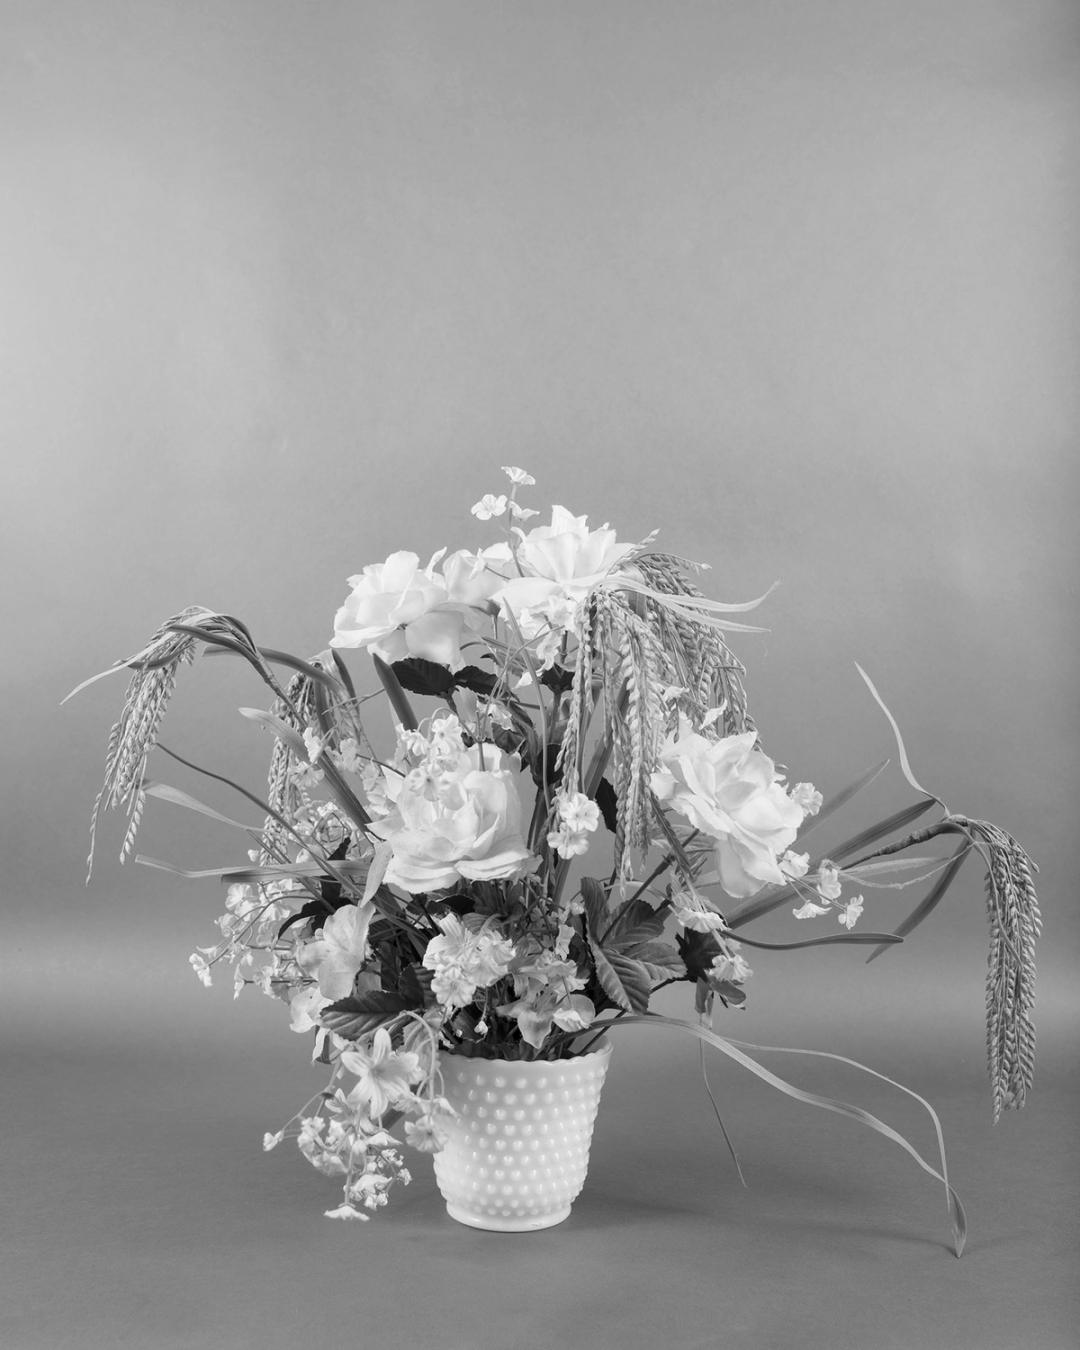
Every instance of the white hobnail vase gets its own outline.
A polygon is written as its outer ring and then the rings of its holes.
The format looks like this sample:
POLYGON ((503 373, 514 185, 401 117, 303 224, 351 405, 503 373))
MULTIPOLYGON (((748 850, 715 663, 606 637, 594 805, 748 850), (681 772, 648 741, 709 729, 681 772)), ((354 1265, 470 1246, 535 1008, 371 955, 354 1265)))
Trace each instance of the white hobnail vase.
POLYGON ((610 1042, 580 1057, 552 1061, 514 1061, 465 1057, 440 1051, 439 1059, 445 1095, 457 1112, 447 1145, 434 1155, 435 1176, 450 1216, 465 1225, 497 1231, 530 1231, 550 1227, 565 1220, 584 1183, 594 1123, 611 1052, 610 1042))

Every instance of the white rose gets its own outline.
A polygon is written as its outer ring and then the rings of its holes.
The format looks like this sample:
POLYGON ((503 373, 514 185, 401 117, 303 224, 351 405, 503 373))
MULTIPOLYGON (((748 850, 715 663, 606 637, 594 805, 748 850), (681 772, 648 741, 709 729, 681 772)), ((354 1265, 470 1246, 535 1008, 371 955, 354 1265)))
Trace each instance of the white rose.
POLYGON ((768 883, 784 884, 786 878, 778 860, 795 838, 804 816, 803 808, 791 799, 777 780, 773 760, 754 747, 754 731, 713 741, 695 733, 684 718, 677 733, 670 734, 660 753, 660 769, 650 777, 654 795, 687 818, 694 826, 717 841, 716 855, 721 884, 728 894, 739 899, 751 896, 768 883))
POLYGON ((487 880, 511 877, 519 873, 530 855, 522 834, 522 807, 515 780, 516 761, 492 744, 473 745, 452 758, 440 759, 438 775, 410 773, 400 783, 393 812, 369 828, 392 844, 392 856, 384 878, 412 893, 422 893, 453 885, 460 879, 487 880))
POLYGON ((503 577, 489 569, 488 563, 510 557, 504 544, 474 555, 462 549, 446 557, 440 577, 434 570, 446 550, 436 552, 425 569, 420 569, 418 555, 405 551, 394 553, 384 563, 369 565, 361 573, 348 579, 354 590, 335 616, 335 634, 329 643, 333 647, 366 647, 389 663, 415 656, 457 669, 463 664, 460 647, 478 612, 492 610, 491 597, 504 583, 503 577))
POLYGON ((577 603, 612 570, 616 564, 634 550, 635 545, 617 543, 615 532, 606 526, 591 531, 586 528, 587 516, 574 517, 563 506, 553 506, 551 525, 536 527, 527 534, 519 530, 520 541, 516 554, 518 564, 525 575, 508 581, 494 597, 517 615, 522 611, 542 609, 554 599, 577 603))

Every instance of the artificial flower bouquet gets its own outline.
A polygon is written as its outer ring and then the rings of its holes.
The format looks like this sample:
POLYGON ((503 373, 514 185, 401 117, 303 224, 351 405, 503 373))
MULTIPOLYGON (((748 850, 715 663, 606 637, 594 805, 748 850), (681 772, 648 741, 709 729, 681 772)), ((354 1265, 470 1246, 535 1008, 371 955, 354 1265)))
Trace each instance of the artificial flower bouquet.
POLYGON ((1032 1080, 1034 945, 1040 920, 1026 853, 997 826, 951 813, 915 780, 894 721, 901 766, 918 799, 879 824, 813 857, 805 837, 882 771, 878 764, 826 803, 810 782, 786 783, 748 712, 741 667, 724 636, 748 626, 731 617, 760 603, 729 604, 704 597, 690 579, 699 568, 656 548, 653 537, 632 545, 555 505, 549 524, 528 526, 537 513, 517 500, 533 478, 508 467, 509 492, 484 496, 471 513, 503 537, 472 550, 439 551, 426 566, 404 550, 352 577, 327 650, 308 661, 257 645, 239 619, 194 607, 166 622, 142 650, 114 667, 133 671, 95 810, 123 806, 130 816, 120 860, 128 854, 148 795, 237 824, 189 795, 145 776, 177 673, 200 646, 244 657, 274 694, 271 710, 241 709, 274 736, 265 798, 232 783, 264 815, 243 863, 188 875, 219 877, 228 887, 219 943, 190 957, 200 980, 229 965, 237 995, 250 984, 287 1005, 293 1031, 310 1035, 330 1082, 266 1147, 292 1136, 317 1170, 342 1179, 343 1201, 330 1216, 365 1219, 407 1175, 402 1145, 436 1153, 454 1122, 440 1067, 446 1054, 505 1061, 561 1061, 585 1055, 611 1029, 648 1020, 682 1027, 799 1099, 850 1115, 897 1140, 946 1186, 960 1250, 965 1220, 941 1163, 940 1174, 887 1126, 857 1109, 789 1086, 712 1025, 745 1002, 750 969, 744 948, 896 943, 936 906, 969 852, 984 858, 991 932, 987 1035, 994 1116, 1022 1103, 1032 1080), (866 889, 923 882, 924 898, 894 933, 860 931, 866 889), (825 929, 776 945, 743 934, 753 920, 783 905, 825 929), (649 1013, 651 994, 674 981, 690 984, 694 1016, 682 1022, 649 1013), (372 741, 360 713, 376 694, 390 701, 394 743, 372 741), (363 648, 376 689, 360 692, 342 653, 363 648), (952 856, 911 856, 910 848, 941 833, 959 838, 952 856), (937 822, 903 834, 936 806, 937 822))

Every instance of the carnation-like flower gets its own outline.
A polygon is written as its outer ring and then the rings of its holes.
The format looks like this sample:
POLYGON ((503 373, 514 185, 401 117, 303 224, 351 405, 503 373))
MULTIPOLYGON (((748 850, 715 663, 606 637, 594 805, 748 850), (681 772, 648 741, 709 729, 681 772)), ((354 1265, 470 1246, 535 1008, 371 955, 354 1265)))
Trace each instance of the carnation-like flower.
POLYGON ((729 895, 739 899, 752 896, 768 883, 782 884, 787 880, 778 860, 795 838, 805 813, 779 783, 773 761, 754 746, 757 737, 753 731, 712 741, 693 731, 689 722, 682 717, 678 731, 668 737, 660 753, 660 768, 650 776, 654 795, 688 819, 692 825, 715 840, 720 882, 729 895))
POLYGON ((508 973, 509 965, 515 954, 514 945, 497 927, 486 925, 475 933, 451 912, 437 921, 442 933, 429 941, 423 957, 423 965, 433 972, 432 990, 440 1004, 449 1009, 464 1007, 472 1002, 478 988, 487 988, 508 973))
POLYGON ((615 532, 606 525, 591 532, 587 527, 587 516, 575 517, 562 506, 553 506, 551 525, 534 527, 528 534, 516 528, 520 541, 514 555, 523 575, 509 580, 494 597, 516 615, 541 609, 554 599, 577 603, 633 550, 635 545, 617 543, 615 532))
POLYGON ((390 842, 393 851, 385 879, 416 895, 453 885, 460 879, 493 880, 517 876, 531 857, 522 834, 522 807, 515 780, 518 761, 487 742, 439 758, 436 770, 412 771, 402 779, 393 774, 386 777, 388 792, 396 797, 394 811, 371 825, 370 830, 390 842))

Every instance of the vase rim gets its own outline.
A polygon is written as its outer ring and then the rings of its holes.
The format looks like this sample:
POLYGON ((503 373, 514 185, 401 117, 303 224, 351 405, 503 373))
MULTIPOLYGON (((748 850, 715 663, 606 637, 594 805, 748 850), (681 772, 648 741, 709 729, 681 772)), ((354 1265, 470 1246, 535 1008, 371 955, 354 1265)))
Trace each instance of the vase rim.
POLYGON ((517 1070, 523 1067, 528 1068, 576 1063, 593 1059, 610 1057, 614 1044, 605 1033, 594 1049, 564 1059, 552 1060, 537 1059, 531 1060, 509 1060, 497 1057, 464 1054, 440 1048, 438 1052, 440 1057, 466 1060, 470 1062, 507 1066, 511 1069, 517 1070))

